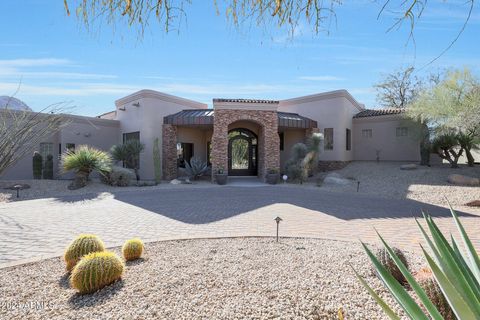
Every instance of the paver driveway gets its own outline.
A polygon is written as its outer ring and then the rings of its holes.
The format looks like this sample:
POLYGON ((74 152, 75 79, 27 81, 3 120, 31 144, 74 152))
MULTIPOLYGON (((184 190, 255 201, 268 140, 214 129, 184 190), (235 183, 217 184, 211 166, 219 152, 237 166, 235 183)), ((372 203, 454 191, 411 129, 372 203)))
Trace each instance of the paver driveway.
MULTIPOLYGON (((421 208, 427 210, 437 217, 438 224, 447 231, 455 229, 447 209, 409 200, 391 200, 366 196, 324 192, 317 189, 276 186, 254 187, 213 187, 121 192, 113 194, 34 200, 0 204, 0 267, 19 262, 24 259, 61 255, 66 245, 79 233, 93 233, 98 235, 110 246, 121 245, 125 239, 136 236, 148 241, 204 237, 254 236, 273 236, 275 232, 274 217, 279 216, 284 220, 279 228, 282 236, 314 237, 353 241, 360 239, 369 242, 376 242, 373 226, 377 228, 390 242, 403 247, 417 243, 421 238, 412 216, 419 216, 421 208)), ((480 216, 465 213, 463 219, 476 244, 480 245, 480 216)))

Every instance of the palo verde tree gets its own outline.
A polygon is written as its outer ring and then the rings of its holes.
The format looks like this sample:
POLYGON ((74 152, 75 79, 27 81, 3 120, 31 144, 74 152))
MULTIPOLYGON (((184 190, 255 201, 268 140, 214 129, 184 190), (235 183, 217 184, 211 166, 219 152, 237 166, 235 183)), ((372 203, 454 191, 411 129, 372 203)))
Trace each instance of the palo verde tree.
POLYGON ((471 150, 477 147, 480 133, 480 80, 471 73, 469 69, 449 71, 443 80, 431 88, 422 91, 416 100, 409 106, 408 111, 411 117, 424 121, 428 121, 434 129, 437 135, 442 135, 446 132, 450 134, 455 133, 459 148, 465 152, 469 166, 474 166, 474 159, 471 150))
MULTIPOLYGON (((336 25, 337 21, 336 13, 339 6, 346 5, 340 0, 209 0, 202 3, 210 6, 219 14, 224 12, 228 22, 237 27, 242 25, 255 26, 267 29, 287 29, 292 37, 299 25, 310 26, 314 33, 329 32, 332 26, 336 25)), ((165 33, 179 30, 182 24, 187 18, 188 7, 193 0, 64 0, 65 11, 70 15, 70 9, 75 10, 76 15, 87 29, 94 28, 102 24, 107 23, 115 29, 115 25, 127 25, 138 30, 141 37, 149 26, 155 22, 162 26, 165 33)), ((396 30, 406 25, 410 32, 409 40, 414 38, 414 28, 424 12, 431 6, 430 2, 414 0, 396 1, 381 0, 377 3, 371 3, 378 5, 378 19, 387 11, 393 22, 387 31, 396 30)), ((441 5, 460 6, 466 13, 464 23, 457 35, 435 60, 448 50, 457 40, 463 32, 470 19, 476 0, 468 0, 462 3, 453 3, 453 1, 447 1, 441 5)))

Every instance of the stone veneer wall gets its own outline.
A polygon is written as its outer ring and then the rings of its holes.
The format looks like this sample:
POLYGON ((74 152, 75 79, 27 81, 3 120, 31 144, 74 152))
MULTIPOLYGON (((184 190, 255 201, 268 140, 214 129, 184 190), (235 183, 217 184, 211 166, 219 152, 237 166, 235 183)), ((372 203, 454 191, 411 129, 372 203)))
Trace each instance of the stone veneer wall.
POLYGON ((162 160, 163 178, 169 180, 177 178, 177 151, 176 147, 177 141, 177 127, 173 125, 169 124, 163 124, 162 131, 162 160))
POLYGON ((279 170, 280 164, 279 135, 278 137, 278 116, 276 111, 252 110, 220 109, 216 109, 215 114, 214 129, 212 139, 212 149, 211 153, 212 171, 212 181, 214 178, 214 174, 218 169, 223 168, 226 173, 228 173, 228 131, 229 125, 235 122, 243 120, 247 121, 251 121, 261 126, 258 138, 258 176, 264 178, 265 174, 269 168, 279 170))

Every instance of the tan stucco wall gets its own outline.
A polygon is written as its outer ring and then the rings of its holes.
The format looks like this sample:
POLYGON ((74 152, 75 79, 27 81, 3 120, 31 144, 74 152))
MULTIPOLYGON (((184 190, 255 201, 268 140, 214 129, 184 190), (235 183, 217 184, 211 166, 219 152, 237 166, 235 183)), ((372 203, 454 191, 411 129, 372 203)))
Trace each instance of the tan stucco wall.
POLYGON ((120 142, 122 139, 122 134, 130 132, 140 131, 140 141, 145 144, 145 150, 140 156, 140 168, 139 172, 141 179, 154 180, 153 151, 153 145, 154 139, 158 137, 160 150, 162 150, 162 127, 164 117, 181 111, 187 109, 207 109, 208 105, 189 100, 148 90, 143 90, 116 101, 117 111, 116 120, 120 121, 120 142), (138 107, 133 104, 139 105, 138 107))
MULTIPOLYGON (((52 136, 45 139, 40 142, 47 143, 53 143, 54 178, 71 178, 73 174, 61 174, 59 166, 59 143, 62 143, 62 152, 65 152, 66 143, 73 143, 78 147, 79 145, 86 144, 103 150, 108 151, 112 145, 118 142, 119 122, 115 121, 88 117, 72 116, 67 115, 65 120, 70 123, 52 136)), ((12 167, 7 170, 0 178, 3 179, 33 179, 32 164, 32 156, 34 151, 40 151, 40 144, 33 149, 23 158, 12 167)))
POLYGON ((282 172, 284 171, 286 162, 291 158, 291 153, 293 145, 300 142, 304 142, 305 140, 305 130, 303 129, 288 129, 284 131, 284 147, 283 151, 280 151, 280 169, 282 172))
POLYGON ((200 158, 201 160, 206 162, 207 158, 207 137, 210 133, 211 136, 211 130, 209 131, 197 128, 182 127, 180 125, 177 129, 177 142, 190 143, 194 143, 194 156, 200 158))
POLYGON ((333 150, 324 150, 319 157, 321 161, 349 161, 353 160, 353 151, 346 151, 346 129, 352 129, 352 117, 361 110, 354 104, 344 91, 339 91, 338 93, 326 96, 322 95, 292 99, 288 100, 280 101, 279 111, 298 113, 299 114, 317 121, 321 133, 323 133, 325 128, 334 128, 334 146, 333 150))
POLYGON ((420 155, 418 127, 413 123, 396 116, 379 116, 377 117, 359 118, 353 120, 353 148, 355 160, 376 160, 376 150, 380 150, 380 161, 420 161, 420 155), (408 137, 396 137, 396 127, 408 127, 408 137), (362 137, 362 129, 372 129, 372 138, 367 138, 362 137))

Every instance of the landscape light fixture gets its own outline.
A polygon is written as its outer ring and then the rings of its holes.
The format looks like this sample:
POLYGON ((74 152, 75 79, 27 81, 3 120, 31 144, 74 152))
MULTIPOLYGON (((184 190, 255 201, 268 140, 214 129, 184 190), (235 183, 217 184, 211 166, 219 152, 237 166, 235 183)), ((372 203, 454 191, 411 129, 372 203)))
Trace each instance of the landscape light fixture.
POLYGON ((279 242, 279 225, 282 220, 283 222, 283 219, 277 216, 274 220, 276 221, 276 242, 279 242))

